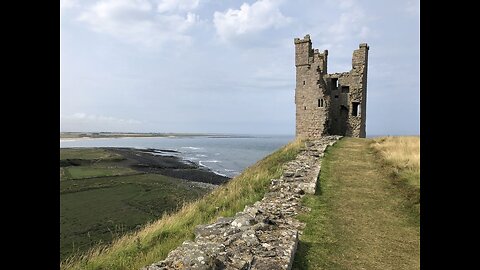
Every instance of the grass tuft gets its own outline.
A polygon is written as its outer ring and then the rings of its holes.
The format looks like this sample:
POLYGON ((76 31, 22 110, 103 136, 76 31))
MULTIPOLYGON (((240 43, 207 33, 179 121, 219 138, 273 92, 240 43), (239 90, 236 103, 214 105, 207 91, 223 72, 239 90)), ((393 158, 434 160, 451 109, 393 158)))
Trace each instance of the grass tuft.
POLYGON ((384 160, 387 165, 391 167, 393 175, 402 178, 415 187, 420 188, 420 136, 404 136, 398 137, 388 136, 386 137, 381 137, 373 139, 371 147, 377 151, 384 160))

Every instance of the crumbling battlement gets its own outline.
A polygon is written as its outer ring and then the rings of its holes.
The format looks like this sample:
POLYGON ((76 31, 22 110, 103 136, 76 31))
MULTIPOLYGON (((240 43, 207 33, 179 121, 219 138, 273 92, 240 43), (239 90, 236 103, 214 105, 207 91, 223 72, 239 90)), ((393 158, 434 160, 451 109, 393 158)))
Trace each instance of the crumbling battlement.
POLYGON ((328 50, 320 53, 318 49, 312 49, 312 43, 309 35, 305 35, 304 39, 294 38, 295 50, 296 82, 295 94, 296 114, 296 136, 311 139, 317 139, 326 135, 337 135, 366 138, 366 100, 367 86, 368 46, 365 42, 360 44, 358 49, 353 52, 352 63, 352 69, 348 72, 328 74, 327 70, 328 50))
POLYGON ((305 225, 294 218, 301 211, 310 210, 300 205, 301 199, 306 193, 315 194, 317 179, 321 166, 320 160, 328 146, 332 145, 342 136, 325 136, 318 140, 305 143, 305 149, 300 152, 294 160, 283 165, 284 173, 279 179, 272 179, 269 189, 262 200, 245 207, 244 211, 238 213, 233 217, 226 218, 220 217, 215 223, 207 225, 200 225, 195 228, 195 241, 186 241, 179 247, 169 253, 166 259, 141 269, 144 270, 193 269, 227 269, 278 270, 291 269, 298 241, 298 236, 305 225))

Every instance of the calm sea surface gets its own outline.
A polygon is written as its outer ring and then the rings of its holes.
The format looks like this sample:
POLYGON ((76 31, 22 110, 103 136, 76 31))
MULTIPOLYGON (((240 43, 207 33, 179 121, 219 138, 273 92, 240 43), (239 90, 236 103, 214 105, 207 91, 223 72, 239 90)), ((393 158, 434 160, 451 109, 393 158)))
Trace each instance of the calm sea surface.
POLYGON ((229 177, 233 177, 237 175, 246 168, 294 139, 293 135, 273 136, 247 136, 207 137, 203 136, 193 137, 159 137, 137 138, 98 138, 60 139, 60 148, 81 147, 127 147, 145 149, 147 148, 179 151, 179 157, 209 168, 215 172, 229 177))

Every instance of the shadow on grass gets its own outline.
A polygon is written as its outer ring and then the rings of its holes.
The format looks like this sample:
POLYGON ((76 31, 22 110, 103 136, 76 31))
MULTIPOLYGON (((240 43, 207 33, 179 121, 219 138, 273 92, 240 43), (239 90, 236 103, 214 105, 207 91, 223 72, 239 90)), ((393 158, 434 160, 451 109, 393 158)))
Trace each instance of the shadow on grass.
POLYGON ((301 240, 299 240, 295 256, 293 265, 292 270, 295 270, 308 269, 308 266, 307 255, 312 246, 312 244, 301 240))
MULTIPOLYGON (((308 258, 308 254, 312 252, 314 248, 315 244, 304 240, 299 239, 297 247, 295 254, 292 270, 313 269, 309 264, 308 258)), ((311 200, 318 200, 321 195, 322 197, 323 191, 322 186, 320 180, 320 173, 317 178, 317 183, 315 193, 314 195, 309 195, 311 200)))

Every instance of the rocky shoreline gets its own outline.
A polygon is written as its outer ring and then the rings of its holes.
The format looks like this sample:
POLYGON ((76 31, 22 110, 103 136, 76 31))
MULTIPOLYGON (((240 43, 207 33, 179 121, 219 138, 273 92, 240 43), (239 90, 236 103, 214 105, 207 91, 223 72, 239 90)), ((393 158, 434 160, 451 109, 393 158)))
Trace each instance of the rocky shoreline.
POLYGON ((123 156, 126 160, 122 161, 126 165, 130 166, 131 168, 141 172, 162 174, 163 175, 195 182, 208 183, 206 184, 220 185, 230 180, 230 178, 223 176, 217 174, 207 168, 190 161, 184 160, 179 156, 180 152, 172 150, 148 149, 122 148, 115 147, 117 148, 104 148, 123 156))
MULTIPOLYGON (((203 183, 207 185, 219 185, 228 182, 230 178, 216 173, 206 167, 197 165, 196 163, 182 159, 179 152, 174 150, 146 149, 142 149, 122 147, 98 147, 98 149, 104 149, 120 155, 124 158, 120 160, 115 160, 115 166, 119 166, 128 167, 138 172, 159 174, 175 178, 183 179, 192 182, 203 183)), ((62 160, 60 166, 78 166, 88 161, 83 160, 62 160)))

